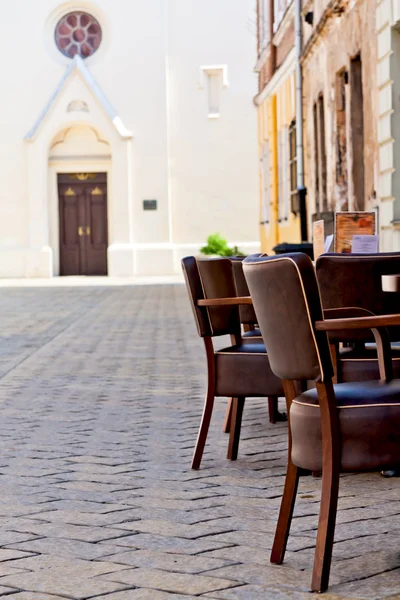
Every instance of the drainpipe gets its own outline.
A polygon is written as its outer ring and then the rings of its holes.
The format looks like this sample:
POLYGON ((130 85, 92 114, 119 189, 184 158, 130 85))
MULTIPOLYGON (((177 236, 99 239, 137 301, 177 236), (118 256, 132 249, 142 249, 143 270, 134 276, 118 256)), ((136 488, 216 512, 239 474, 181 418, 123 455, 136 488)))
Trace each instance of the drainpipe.
POLYGON ((296 65, 296 141, 297 173, 297 190, 298 204, 300 215, 301 241, 307 241, 308 235, 306 204, 306 199, 307 191, 304 182, 304 158, 303 135, 303 83, 301 59, 302 53, 302 17, 301 13, 302 7, 302 0, 295 0, 295 43, 296 65))

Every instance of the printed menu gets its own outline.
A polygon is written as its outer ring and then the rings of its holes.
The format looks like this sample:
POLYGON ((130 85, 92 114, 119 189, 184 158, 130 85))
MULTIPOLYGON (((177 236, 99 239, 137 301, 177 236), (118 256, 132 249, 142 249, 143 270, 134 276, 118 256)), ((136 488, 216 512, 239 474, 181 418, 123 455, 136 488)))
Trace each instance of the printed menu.
POLYGON ((353 236, 358 235, 375 235, 376 224, 375 223, 375 212, 337 212, 335 215, 335 252, 340 253, 352 253, 353 236))
POLYGON ((316 261, 319 256, 325 252, 324 244, 325 240, 324 227, 324 221, 320 220, 313 223, 313 247, 314 261, 316 261))

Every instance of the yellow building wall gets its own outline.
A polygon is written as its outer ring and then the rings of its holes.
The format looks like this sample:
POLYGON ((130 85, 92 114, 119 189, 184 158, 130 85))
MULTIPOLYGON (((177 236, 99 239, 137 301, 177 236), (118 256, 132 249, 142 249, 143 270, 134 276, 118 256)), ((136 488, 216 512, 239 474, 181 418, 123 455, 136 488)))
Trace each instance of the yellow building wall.
MULTIPOLYGON (((293 214, 290 209, 290 198, 279 198, 279 160, 278 143, 279 135, 285 135, 290 125, 295 118, 295 74, 293 71, 258 107, 258 129, 260 170, 259 174, 260 188, 260 236, 262 253, 273 254, 272 248, 282 242, 296 243, 301 241, 299 216, 293 214), (285 201, 289 203, 287 218, 279 220, 281 201, 281 211, 285 201)), ((287 178, 286 191, 289 195, 290 182, 289 173, 289 147, 284 160, 283 172, 287 178)))

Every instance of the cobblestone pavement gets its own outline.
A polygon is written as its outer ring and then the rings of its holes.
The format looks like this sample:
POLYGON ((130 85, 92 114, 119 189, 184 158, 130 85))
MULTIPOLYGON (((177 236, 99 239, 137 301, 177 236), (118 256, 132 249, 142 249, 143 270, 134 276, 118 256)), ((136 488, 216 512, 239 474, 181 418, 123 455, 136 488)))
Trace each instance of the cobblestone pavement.
MULTIPOLYGON (((248 400, 245 411, 239 461, 230 464, 225 458, 228 437, 221 432, 226 401, 218 401, 201 471, 193 473, 189 467, 202 407, 205 379, 203 350, 195 330, 183 285, 132 287, 29 288, 1 289, 0 392, 1 413, 0 430, 0 596, 17 600, 105 599, 109 600, 188 600, 195 597, 225 600, 310 600, 319 596, 308 593, 316 532, 320 481, 309 476, 302 479, 285 565, 272 567, 268 561, 285 471, 286 424, 269 425, 265 400, 248 400)), ((343 476, 330 591, 320 598, 400 599, 400 480, 367 474, 343 476)))

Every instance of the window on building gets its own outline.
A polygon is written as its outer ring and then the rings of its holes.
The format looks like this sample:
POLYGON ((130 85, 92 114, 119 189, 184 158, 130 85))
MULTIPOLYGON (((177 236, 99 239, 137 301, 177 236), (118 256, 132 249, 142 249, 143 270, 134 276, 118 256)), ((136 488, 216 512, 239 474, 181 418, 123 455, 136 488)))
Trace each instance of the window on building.
POLYGON ((260 169, 261 191, 261 224, 268 224, 270 221, 270 168, 269 145, 267 140, 262 146, 262 150, 260 160, 260 169))
POLYGON ((325 118, 324 99, 321 94, 318 99, 318 113, 319 127, 320 163, 319 167, 320 171, 320 189, 321 193, 320 200, 320 205, 323 212, 327 211, 327 167, 326 152, 325 129, 325 118))
POLYGON ((290 184, 290 204, 292 213, 297 214, 298 210, 297 191, 297 161, 296 138, 296 122, 294 119, 290 125, 288 133, 289 137, 289 162, 290 184))
POLYGON ((363 108, 362 64, 360 54, 351 60, 350 65, 350 106, 351 128, 352 158, 353 205, 351 208, 355 210, 364 210, 365 205, 364 156, 364 131, 363 108))
POLYGON ((99 23, 93 16, 85 12, 75 11, 67 14, 58 22, 55 32, 55 39, 58 49, 67 57, 72 58, 76 55, 86 58, 92 55, 99 48, 102 38, 102 31, 99 23))
POLYGON ((286 221, 289 216, 290 185, 289 184, 289 136, 287 127, 283 127, 281 131, 278 132, 278 203, 279 221, 286 221))
POLYGON ((323 95, 320 95, 318 99, 314 104, 313 111, 314 133, 314 146, 315 168, 315 209, 316 213, 325 212, 328 210, 327 203, 327 192, 326 171, 327 173, 326 158, 325 131, 325 119, 324 100, 323 95))
POLYGON ((336 168, 336 193, 338 204, 338 209, 345 211, 349 209, 348 200, 348 178, 347 155, 347 94, 346 92, 348 80, 348 75, 347 71, 343 69, 336 76, 336 168))
POLYGON ((318 120, 317 103, 314 103, 313 110, 314 139, 314 181, 315 203, 315 212, 320 214, 320 197, 319 164, 319 153, 318 130, 318 120))
POLYGON ((258 0, 258 30, 259 50, 260 52, 267 47, 270 41, 270 0, 258 0))

